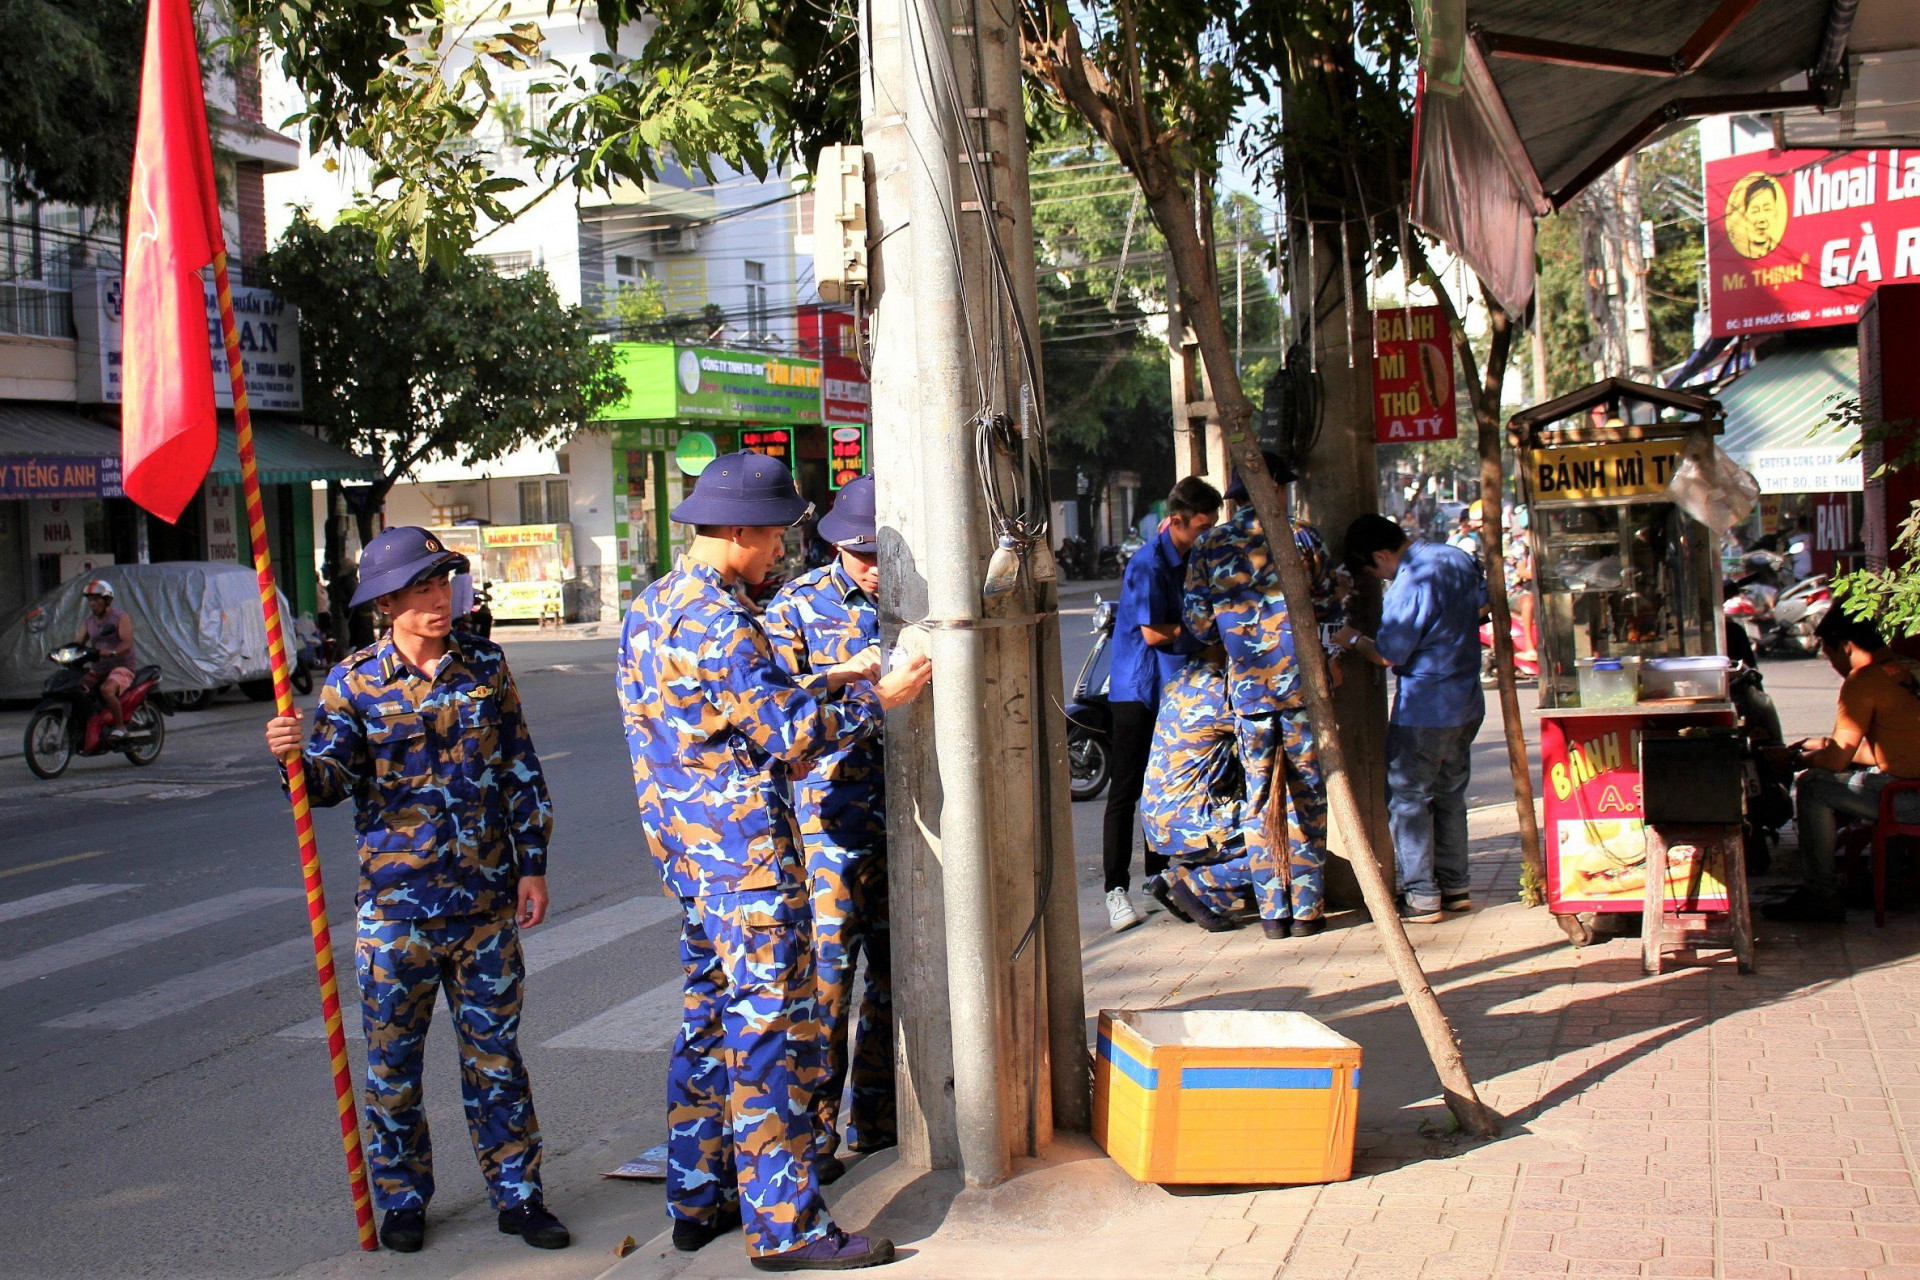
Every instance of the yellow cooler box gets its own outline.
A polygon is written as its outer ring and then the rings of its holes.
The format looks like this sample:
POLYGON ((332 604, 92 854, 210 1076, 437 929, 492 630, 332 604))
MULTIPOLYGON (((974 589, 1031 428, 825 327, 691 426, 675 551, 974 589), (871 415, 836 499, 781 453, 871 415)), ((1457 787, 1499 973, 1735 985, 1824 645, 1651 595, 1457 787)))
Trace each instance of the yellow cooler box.
POLYGON ((1093 1125, 1095 1141, 1136 1181, 1156 1183, 1312 1183, 1345 1180, 1351 1176, 1361 1067, 1361 1046, 1298 1011, 1101 1011, 1095 1072, 1093 1125))

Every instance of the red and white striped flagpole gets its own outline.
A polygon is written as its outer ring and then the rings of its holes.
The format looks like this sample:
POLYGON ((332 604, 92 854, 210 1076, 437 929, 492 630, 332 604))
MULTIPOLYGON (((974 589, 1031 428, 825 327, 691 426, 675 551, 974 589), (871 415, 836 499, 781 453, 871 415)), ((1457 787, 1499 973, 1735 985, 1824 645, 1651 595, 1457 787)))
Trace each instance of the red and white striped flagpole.
MULTIPOLYGON (((371 1195, 349 1063, 320 861, 306 785, 303 757, 297 752, 284 760, 309 910, 309 918, 341 1132, 362 1250, 378 1249, 371 1195)), ((286 644, 272 568, 237 326, 233 308, 227 257, 223 248, 216 248, 213 265, 232 396, 246 513, 266 628, 277 716, 295 715, 286 644)))

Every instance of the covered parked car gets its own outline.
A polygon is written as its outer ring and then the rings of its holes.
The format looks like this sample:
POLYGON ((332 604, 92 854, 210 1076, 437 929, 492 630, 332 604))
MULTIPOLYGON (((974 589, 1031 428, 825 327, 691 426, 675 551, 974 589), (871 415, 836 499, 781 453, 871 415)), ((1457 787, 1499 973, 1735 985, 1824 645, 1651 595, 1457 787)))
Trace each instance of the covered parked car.
MULTIPOLYGON (((253 695, 271 696, 269 655, 255 571, 233 563, 190 562, 101 566, 48 592, 0 627, 0 697, 15 699, 37 698, 53 669, 47 655, 77 636, 87 607, 82 594, 86 582, 102 577, 114 587, 114 604, 130 616, 139 663, 159 666, 161 692, 183 705, 194 705, 220 689, 239 684, 253 695)), ((279 598, 282 628, 291 647, 293 634, 291 609, 283 594, 279 598)))

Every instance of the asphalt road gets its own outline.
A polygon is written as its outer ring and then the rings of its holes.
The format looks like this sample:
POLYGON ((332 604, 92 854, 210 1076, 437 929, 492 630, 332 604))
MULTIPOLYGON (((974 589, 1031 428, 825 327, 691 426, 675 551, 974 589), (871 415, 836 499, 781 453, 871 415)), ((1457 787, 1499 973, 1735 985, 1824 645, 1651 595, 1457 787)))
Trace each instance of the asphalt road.
MULTIPOLYGON (((250 719, 174 735, 156 767, 137 771, 118 758, 79 762, 57 783, 34 780, 18 759, 0 761, 0 1084, 9 1103, 0 1126, 0 1255, 6 1276, 522 1275, 595 1276, 611 1262, 607 1240, 649 1238, 663 1223, 657 1185, 604 1181, 600 1175, 658 1140, 667 1044, 678 1016, 676 928, 640 839, 612 689, 613 639, 514 639, 509 651, 556 800, 551 922, 526 937, 531 967, 523 1034, 547 1147, 548 1199, 577 1226, 591 1224, 592 1246, 541 1256, 495 1234, 460 1115, 453 1039, 439 1022, 428 1047, 428 1109, 438 1141, 435 1248, 421 1260, 356 1254, 315 995, 290 817, 250 719)), ((1790 735, 1826 731, 1838 679, 1819 662, 1766 668, 1790 735)), ((351 915, 354 872, 349 814, 330 810, 318 816, 335 937, 351 915)), ((1476 748, 1474 804, 1510 798, 1496 711, 1476 748)), ((1070 683, 1087 650, 1093 585, 1076 583, 1064 599, 1063 662, 1070 683)), ((1082 880, 1095 875, 1099 803, 1076 806, 1082 880)), ((344 996, 353 1010, 348 951, 341 949, 344 996)))

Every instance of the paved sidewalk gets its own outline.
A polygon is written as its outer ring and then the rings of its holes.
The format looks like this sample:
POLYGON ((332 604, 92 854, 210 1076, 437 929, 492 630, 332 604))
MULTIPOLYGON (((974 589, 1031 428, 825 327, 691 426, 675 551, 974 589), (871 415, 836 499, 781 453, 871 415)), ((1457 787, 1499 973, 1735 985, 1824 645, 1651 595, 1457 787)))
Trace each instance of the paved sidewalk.
MULTIPOLYGON (((1510 810, 1475 814, 1474 881, 1479 913, 1411 930, 1488 1101, 1510 1119, 1501 1140, 1476 1144, 1456 1138, 1371 927, 1350 913, 1307 943, 1267 943, 1256 931, 1212 936, 1158 914, 1127 935, 1105 933, 1096 874, 1080 883, 1090 1013, 1102 1007, 1291 1008, 1309 1012, 1365 1046, 1365 1086, 1355 1179, 1343 1184, 1274 1189, 1138 1187, 1082 1139, 1067 1138, 1000 1188, 962 1192, 952 1174, 900 1170, 889 1153, 858 1164, 831 1194, 843 1226, 891 1233, 908 1256, 885 1273, 905 1277, 1279 1277, 1706 1276, 1824 1280, 1920 1276, 1920 1203, 1906 1111, 1920 1112, 1920 920, 1897 914, 1883 931, 1857 912, 1846 927, 1766 927, 1756 975, 1742 977, 1720 952, 1644 978, 1632 937, 1573 950, 1547 914, 1513 902, 1518 863, 1510 810)), ((752 1275, 734 1235, 695 1255, 674 1255, 659 1236, 607 1273, 621 1277, 752 1275)))

